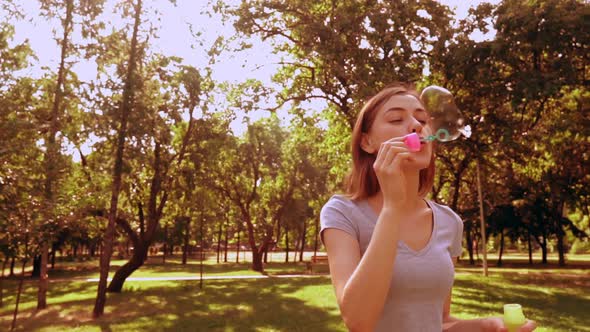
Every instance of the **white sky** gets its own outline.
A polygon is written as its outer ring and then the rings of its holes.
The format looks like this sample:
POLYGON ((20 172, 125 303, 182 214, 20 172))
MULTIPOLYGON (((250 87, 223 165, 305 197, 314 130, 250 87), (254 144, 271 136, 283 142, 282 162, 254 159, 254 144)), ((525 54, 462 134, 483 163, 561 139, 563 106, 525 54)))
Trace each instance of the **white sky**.
MULTIPOLYGON (((158 34, 161 38, 150 41, 155 51, 168 55, 175 55, 183 58, 186 63, 201 69, 207 65, 206 51, 220 34, 229 38, 234 35, 233 27, 229 25, 224 26, 218 16, 209 17, 201 12, 206 10, 207 0, 178 0, 176 7, 165 1, 143 1, 158 8, 161 13, 161 27, 158 34), (196 45, 195 38, 191 36, 188 25, 190 22, 194 29, 202 32, 203 46, 196 45)), ((219 82, 226 81, 234 83, 242 82, 249 78, 255 78, 267 84, 271 84, 271 76, 279 67, 276 63, 281 59, 272 53, 272 48, 269 42, 261 42, 258 38, 250 41, 254 46, 250 49, 239 53, 227 54, 219 59, 214 67, 213 78, 219 82)), ((19 0, 29 21, 15 22, 16 35, 12 44, 22 43, 26 38, 39 58, 25 74, 31 76, 41 76, 44 66, 53 71, 57 70, 59 57, 59 47, 53 38, 52 23, 38 15, 39 9, 38 2, 30 0, 19 0)), ((468 8, 483 2, 497 3, 499 0, 477 1, 443 0, 439 2, 449 5, 455 12, 457 18, 465 18, 468 8)), ((96 77, 95 64, 80 61, 74 68, 80 79, 87 82, 96 77)), ((239 135, 245 130, 241 117, 232 123, 232 130, 239 135)), ((115 21, 121 20, 110 9, 106 9, 107 15, 106 20, 115 21)), ((471 35, 473 39, 493 38, 494 31, 485 36, 478 33, 471 35)), ((253 119, 265 116, 265 112, 249 115, 253 119)), ((284 122, 288 121, 287 113, 279 114, 284 122)), ((82 152, 90 152, 90 146, 84 146, 82 152)), ((73 154, 77 160, 77 154, 73 154)))

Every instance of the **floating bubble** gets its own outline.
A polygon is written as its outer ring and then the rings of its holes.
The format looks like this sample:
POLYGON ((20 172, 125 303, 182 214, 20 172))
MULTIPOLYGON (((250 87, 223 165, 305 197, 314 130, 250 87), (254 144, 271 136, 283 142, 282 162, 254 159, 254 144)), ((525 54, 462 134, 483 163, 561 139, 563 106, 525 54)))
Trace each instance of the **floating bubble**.
POLYGON ((446 89, 435 85, 424 88, 420 96, 425 106, 431 117, 431 125, 435 132, 435 134, 422 139, 424 141, 430 141, 437 140, 441 142, 446 142, 454 140, 463 135, 467 138, 471 136, 471 130, 470 126, 465 124, 465 120, 455 103, 453 95, 446 89))

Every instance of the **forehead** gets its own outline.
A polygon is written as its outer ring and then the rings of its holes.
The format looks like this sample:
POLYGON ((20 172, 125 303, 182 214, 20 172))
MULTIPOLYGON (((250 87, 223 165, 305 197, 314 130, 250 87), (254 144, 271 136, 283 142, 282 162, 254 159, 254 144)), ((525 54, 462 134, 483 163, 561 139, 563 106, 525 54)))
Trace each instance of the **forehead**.
POLYGON ((414 111, 418 110, 420 111, 424 111, 424 107, 420 101, 415 97, 411 95, 394 95, 387 100, 380 108, 379 113, 385 113, 389 110, 403 110, 414 111))

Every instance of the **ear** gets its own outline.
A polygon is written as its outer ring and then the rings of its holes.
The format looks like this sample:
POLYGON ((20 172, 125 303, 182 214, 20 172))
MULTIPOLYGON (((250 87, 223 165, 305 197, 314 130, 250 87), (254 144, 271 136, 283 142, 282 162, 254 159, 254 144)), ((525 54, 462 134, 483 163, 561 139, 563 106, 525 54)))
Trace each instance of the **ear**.
POLYGON ((366 152, 370 154, 372 154, 376 152, 376 150, 372 145, 372 141, 367 133, 362 133, 361 142, 361 148, 366 152))

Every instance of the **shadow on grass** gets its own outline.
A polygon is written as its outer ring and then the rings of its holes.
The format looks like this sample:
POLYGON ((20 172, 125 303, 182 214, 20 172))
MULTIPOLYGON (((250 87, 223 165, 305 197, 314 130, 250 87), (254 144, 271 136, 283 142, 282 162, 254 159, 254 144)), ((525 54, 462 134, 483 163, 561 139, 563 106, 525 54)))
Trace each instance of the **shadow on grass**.
POLYGON ((475 317, 494 316, 501 316, 503 304, 510 303, 518 303, 522 305, 527 318, 537 321, 539 327, 550 327, 558 331, 579 331, 580 327, 590 326, 590 317, 587 313, 590 303, 588 287, 581 287, 575 286, 562 288, 563 280, 557 280, 558 277, 546 276, 542 280, 537 276, 530 277, 510 275, 499 277, 491 277, 486 281, 482 277, 456 278, 453 293, 453 310, 462 313, 475 317))
MULTIPOLYGON (((566 260, 566 266, 560 266, 557 261, 551 260, 546 264, 542 264, 539 259, 535 259, 533 264, 529 264, 528 259, 518 258, 504 258, 501 266, 497 266, 497 259, 488 259, 488 267, 492 268, 523 269, 545 270, 546 269, 566 270, 577 269, 590 269, 590 260, 566 260)), ((458 264, 459 267, 470 268, 482 268, 482 260, 480 259, 475 261, 475 265, 469 265, 469 258, 463 257, 458 264)))
MULTIPOLYGON (((344 331, 339 315, 333 311, 335 304, 329 299, 325 307, 313 305, 291 295, 307 288, 329 284, 328 278, 299 279, 283 279, 271 278, 262 280, 216 281, 206 282, 203 290, 199 291, 198 282, 191 281, 181 282, 128 283, 122 294, 108 294, 105 316, 96 320, 91 319, 90 313, 94 304, 96 285, 89 283, 74 283, 61 286, 50 293, 48 298, 66 298, 71 294, 89 295, 86 299, 76 299, 59 303, 50 303, 50 309, 36 313, 33 306, 21 311, 18 326, 20 331, 41 330, 70 330, 75 328, 108 331, 244 331, 276 330, 285 331, 344 331)), ((27 289, 26 301, 35 302, 35 289, 27 289)), ((10 322, 6 320, 8 312, 2 311, 2 326, 9 326, 10 322)))

